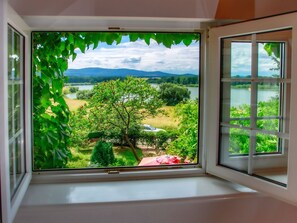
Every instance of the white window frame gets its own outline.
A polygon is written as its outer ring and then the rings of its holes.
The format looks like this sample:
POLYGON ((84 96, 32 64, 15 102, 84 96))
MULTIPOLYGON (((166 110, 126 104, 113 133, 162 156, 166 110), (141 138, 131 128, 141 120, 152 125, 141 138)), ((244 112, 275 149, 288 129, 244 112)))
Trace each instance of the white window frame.
MULTIPOLYGON (((51 170, 49 171, 45 170, 39 171, 37 170, 32 172, 33 183, 46 183, 67 182, 91 180, 99 181, 114 180, 140 179, 153 178, 160 178, 193 176, 197 176, 205 174, 205 159, 203 145, 203 118, 203 109, 199 111, 199 143, 198 149, 199 159, 198 164, 179 166, 165 167, 162 169, 155 167, 143 169, 134 168, 134 167, 122 169, 118 168, 93 169, 51 170)), ((200 62, 200 87, 201 87, 199 96, 200 98, 200 108, 203 108, 204 99, 203 84, 205 77, 205 69, 204 63, 206 51, 206 30, 198 30, 191 28, 184 28, 178 27, 170 28, 166 28, 166 19, 164 24, 152 20, 152 26, 146 27, 136 26, 138 27, 120 27, 120 30, 127 32, 131 31, 140 32, 198 32, 201 34, 200 55, 201 55, 200 62)), ((66 28, 58 26, 52 27, 42 26, 42 28, 34 28, 34 31, 70 31, 75 30, 76 32, 83 31, 110 31, 108 27, 87 26, 87 28, 83 27, 81 24, 80 18, 73 18, 71 25, 66 28)), ((125 20, 123 17, 122 22, 126 22, 128 26, 132 21, 135 23, 137 19, 129 19, 125 20)))
MULTIPOLYGON (((297 115, 297 106, 292 97, 291 100, 289 142, 288 163, 288 182, 287 187, 284 187, 228 168, 218 165, 219 157, 219 131, 220 91, 220 52, 221 48, 220 43, 222 38, 242 35, 246 35, 261 32, 266 32, 285 29, 292 28, 292 46, 291 61, 297 61, 297 13, 293 13, 283 15, 255 20, 210 29, 209 48, 208 61, 211 62, 206 82, 207 87, 206 91, 208 103, 205 108, 208 111, 204 119, 207 124, 205 127, 206 137, 205 141, 207 148, 207 163, 206 172, 228 180, 239 183, 265 193, 294 204, 297 205, 297 195, 296 191, 297 185, 297 177, 294 173, 297 168, 297 164, 296 160, 297 154, 297 115)), ((297 70, 297 63, 291 63, 291 95, 297 95, 297 75, 295 74, 297 70)))
POLYGON ((11 9, 6 1, 0 1, 0 29, 1 33, 0 44, 0 50, 2 55, 0 58, 0 67, 1 71, 0 80, 0 99, 1 103, 0 118, 0 147, 1 189, 1 204, 2 222, 7 223, 12 223, 15 216, 31 180, 32 175, 31 172, 31 149, 26 149, 25 154, 26 159, 25 162, 25 173, 16 191, 13 196, 10 190, 9 156, 8 115, 8 75, 7 44, 8 24, 20 33, 25 37, 24 42, 25 47, 24 58, 24 62, 25 68, 24 72, 25 84, 24 88, 25 94, 25 115, 24 119, 26 124, 24 127, 25 133, 25 148, 32 148, 31 147, 30 131, 31 115, 30 98, 31 97, 30 84, 30 60, 30 35, 28 35, 29 28, 16 13, 11 9))
MULTIPOLYGON (((254 155, 255 143, 251 139, 250 149, 251 153, 244 155, 231 155, 226 151, 220 156, 222 166, 228 166, 231 168, 238 169, 242 168, 244 162, 246 168, 245 168, 248 174, 253 174, 253 169, 265 169, 270 167, 273 168, 277 167, 280 168, 284 168, 288 158, 288 151, 282 147, 280 152, 273 153, 262 153, 254 155)), ((262 41, 257 41, 255 36, 259 33, 255 34, 251 34, 251 40, 252 50, 251 51, 252 57, 251 56, 253 68, 252 76, 258 73, 257 68, 254 64, 257 64, 257 58, 252 55, 256 55, 258 48, 253 43, 257 44, 262 41)), ((291 83, 290 78, 285 78, 281 81, 277 81, 272 78, 268 78, 262 79, 269 83, 273 82, 278 83, 291 83)), ((241 78, 243 81, 251 83, 251 87, 253 84, 264 83, 259 81, 263 78, 256 76, 250 78, 255 80, 257 80, 253 82, 249 79, 241 78)), ((251 90, 251 98, 254 102, 250 105, 258 103, 256 101, 258 90, 251 90)), ((283 55, 285 58, 292 53, 289 49, 285 50, 286 55, 283 55)), ((285 66, 291 66, 291 61, 287 61, 284 59, 285 66)), ((277 132, 281 135, 283 139, 287 137, 286 133, 277 132)), ((258 129, 258 133, 265 132, 270 132, 263 129, 262 131, 258 129)), ((230 82, 225 82, 221 81, 221 89, 223 87, 222 83, 232 83, 230 82)), ((236 128, 239 129, 248 129, 249 127, 236 128)), ((284 185, 286 183, 279 182, 280 185, 284 185)), ((273 30, 272 33, 275 31, 284 31, 282 30, 273 30)), ((232 38, 236 38, 238 36, 232 36, 232 38)), ((280 104, 285 104, 285 102, 280 102, 280 104)), ((274 131, 270 131, 276 133, 275 136, 278 134, 274 131)), ((288 42, 281 41, 286 44, 288 42)), ((285 73, 287 71, 280 71, 285 73)), ((222 76, 221 79, 225 79, 222 76)), ((229 127, 227 123, 226 127, 229 127)), ((267 135, 273 135, 272 133, 267 135)))
MULTIPOLYGON (((62 179, 63 182, 68 181, 70 182, 84 180, 87 173, 88 179, 105 180, 122 180, 126 178, 128 179, 151 178, 151 177, 158 178, 173 177, 196 176, 205 174, 205 160, 203 143, 202 139, 203 135, 202 131, 203 125, 202 114, 203 116, 203 109, 201 109, 198 114, 199 122, 198 120, 199 130, 198 141, 199 145, 197 150, 198 154, 198 164, 188 164, 157 167, 159 166, 143 167, 126 167, 122 168, 118 167, 110 168, 106 167, 106 168, 65 169, 39 170, 33 170, 32 174, 34 182, 38 183, 53 182, 58 182, 62 179), (123 176, 116 176, 119 174, 123 176)), ((166 28, 166 20, 164 20, 165 23, 155 23, 155 20, 146 19, 138 20, 135 18, 123 18, 122 20, 125 25, 122 27, 115 27, 115 31, 132 32, 169 32, 176 33, 180 32, 185 33, 192 33, 196 32, 200 34, 200 42, 201 40, 199 51, 201 57, 199 63, 200 69, 199 98, 198 109, 203 107, 203 84, 205 72, 205 63, 204 63, 206 51, 205 41, 207 32, 204 30, 199 30, 192 28, 175 27, 171 28, 166 28), (141 24, 146 22, 153 22, 154 26, 142 27, 141 24), (130 23, 134 25, 132 27, 128 27, 130 23)), ((54 27, 41 26, 42 28, 32 29, 33 32, 56 32, 60 31, 79 32, 95 32, 114 31, 109 27, 96 27, 95 25, 89 26, 88 22, 93 24, 94 20, 90 19, 83 20, 83 25, 80 18, 74 17, 70 27, 65 26, 65 22, 54 27), (77 25, 74 21, 77 21, 77 25)), ((67 18, 63 18, 68 22, 67 18)), ((47 22, 52 20, 50 18, 47 22)))

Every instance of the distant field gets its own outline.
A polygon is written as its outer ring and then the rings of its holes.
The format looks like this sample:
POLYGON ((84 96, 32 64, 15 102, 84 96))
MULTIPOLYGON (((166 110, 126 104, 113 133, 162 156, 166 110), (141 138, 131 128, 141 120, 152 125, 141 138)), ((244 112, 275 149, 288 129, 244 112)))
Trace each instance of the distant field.
POLYGON ((69 107, 70 111, 74 111, 78 109, 80 107, 86 104, 87 102, 84 100, 71 99, 66 97, 64 97, 64 98, 66 102, 69 107))
MULTIPOLYGON (((178 121, 176 117, 174 117, 174 106, 165 106, 161 109, 165 110, 166 114, 167 115, 159 115, 155 117, 145 119, 142 123, 144 124, 148 124, 158 128, 177 128, 179 122, 178 121)), ((85 100, 71 99, 64 97, 67 104, 68 104, 70 111, 74 111, 76 110, 87 103, 85 100)))
POLYGON ((158 128, 177 128, 179 122, 178 121, 176 117, 174 117, 174 106, 165 106, 162 108, 166 111, 167 115, 159 115, 155 117, 145 119, 142 123, 144 124, 148 124, 158 128))

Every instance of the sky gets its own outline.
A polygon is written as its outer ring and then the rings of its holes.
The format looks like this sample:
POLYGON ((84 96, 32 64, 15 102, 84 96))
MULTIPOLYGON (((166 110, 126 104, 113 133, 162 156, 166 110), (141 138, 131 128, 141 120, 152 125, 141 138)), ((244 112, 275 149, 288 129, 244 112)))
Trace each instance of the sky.
MULTIPOLYGON (((174 45, 170 48, 166 48, 162 44, 158 45, 153 39, 149 47, 144 41, 140 40, 131 43, 127 37, 123 37, 122 42, 119 44, 108 45, 105 43, 100 43, 95 50, 90 49, 84 54, 77 50, 76 51, 78 55, 74 62, 69 59, 69 69, 77 69, 93 67, 108 68, 114 69, 123 68, 150 71, 159 71, 177 74, 184 74, 188 73, 195 74, 199 74, 199 42, 193 43, 187 47, 184 44, 174 45)), ((251 75, 251 43, 238 43, 232 43, 231 60, 231 70, 232 76, 239 75, 251 75)), ((258 54, 259 62, 258 69, 262 76, 269 76, 276 73, 276 71, 272 71, 271 68, 276 68, 276 64, 267 54, 263 47, 263 44, 259 44, 259 50, 258 54)))
POLYGON ((140 40, 133 42, 129 42, 126 36, 119 45, 113 44, 111 46, 101 42, 95 50, 90 49, 84 54, 77 50, 76 51, 78 54, 74 62, 69 59, 69 69, 77 69, 93 67, 108 68, 123 68, 150 71, 159 71, 177 74, 184 74, 189 73, 197 75, 199 70, 199 42, 193 43, 187 47, 184 44, 174 45, 170 48, 166 48, 162 44, 158 45, 154 40, 151 40, 151 44, 148 46, 144 41, 140 40))
MULTIPOLYGON (((231 64, 231 74, 232 76, 239 75, 251 75, 251 43, 243 43, 238 42, 236 43, 232 43, 231 58, 232 63, 231 64)), ((270 70, 277 67, 276 63, 271 58, 264 49, 264 45, 260 43, 259 45, 258 43, 258 74, 263 74, 260 76, 267 76, 278 73, 277 71, 270 70)))

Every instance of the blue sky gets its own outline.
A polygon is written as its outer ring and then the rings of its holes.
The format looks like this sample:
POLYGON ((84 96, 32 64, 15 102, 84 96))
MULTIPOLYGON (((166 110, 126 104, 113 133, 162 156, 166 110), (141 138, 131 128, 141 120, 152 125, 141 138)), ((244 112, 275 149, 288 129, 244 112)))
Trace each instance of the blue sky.
POLYGON ((84 54, 77 50, 78 55, 74 62, 69 61, 69 69, 79 69, 89 67, 114 68, 124 68, 148 71, 160 71, 178 74, 186 74, 184 73, 198 74, 199 64, 199 43, 194 43, 187 47, 184 44, 174 45, 170 49, 158 44, 152 40, 149 46, 143 41, 139 40, 135 42, 129 42, 126 36, 119 45, 114 44, 110 46, 109 45, 100 43, 98 47, 94 50, 90 49, 84 54))
MULTIPOLYGON (((239 75, 251 75, 251 43, 243 43, 237 42, 239 43, 232 43, 231 58, 232 63, 231 66, 231 72, 232 76, 239 75)), ((264 45, 262 44, 258 44, 258 71, 259 75, 263 76, 267 76, 278 73, 278 71, 274 71, 270 69, 278 68, 277 67, 277 65, 267 53, 264 49, 264 45)))
MULTIPOLYGON (((124 68, 148 71, 160 71, 178 74, 186 74, 184 73, 198 74, 199 64, 199 43, 193 43, 187 47, 184 44, 174 45, 170 49, 158 44, 152 40, 149 46, 143 41, 139 40, 135 42, 130 42, 128 37, 123 37, 122 42, 118 45, 108 45, 105 43, 100 43, 98 47, 94 50, 90 49, 84 55, 77 49, 78 56, 74 62, 69 61, 69 69, 78 69, 90 67, 113 68, 124 68)), ((232 59, 231 70, 232 76, 239 75, 251 75, 251 43, 236 43, 232 43, 232 50, 231 55, 232 59)), ((276 64, 267 54, 263 47, 263 44, 259 44, 259 52, 258 56, 259 60, 259 74, 267 76, 277 73, 276 71, 272 71, 271 68, 276 68, 276 64)))

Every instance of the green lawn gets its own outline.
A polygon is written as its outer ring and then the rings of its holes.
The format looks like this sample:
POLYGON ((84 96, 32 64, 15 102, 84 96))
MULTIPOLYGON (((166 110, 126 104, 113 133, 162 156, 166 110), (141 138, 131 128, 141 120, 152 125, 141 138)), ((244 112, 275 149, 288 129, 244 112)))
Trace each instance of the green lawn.
MULTIPOLYGON (((79 149, 73 148, 71 149, 72 157, 69 161, 67 165, 68 168, 86 168, 91 167, 90 158, 92 153, 93 147, 88 147, 84 149, 79 149)), ((118 162, 117 162, 116 166, 136 166, 139 164, 138 163, 133 154, 130 148, 126 147, 120 148, 122 147, 113 147, 114 154, 118 162)), ((143 155, 141 150, 137 149, 138 156, 142 159, 143 155)))

